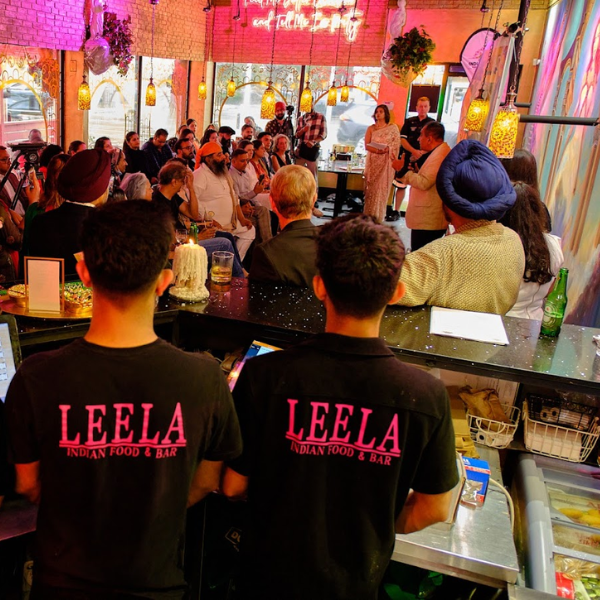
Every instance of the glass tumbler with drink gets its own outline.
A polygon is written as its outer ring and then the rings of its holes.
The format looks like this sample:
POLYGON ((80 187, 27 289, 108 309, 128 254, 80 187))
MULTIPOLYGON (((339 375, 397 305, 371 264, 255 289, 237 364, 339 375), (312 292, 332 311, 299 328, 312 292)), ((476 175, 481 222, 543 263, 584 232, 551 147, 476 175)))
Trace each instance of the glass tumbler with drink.
POLYGON ((232 271, 234 255, 233 253, 224 251, 215 251, 212 255, 211 280, 214 283, 220 285, 225 285, 230 283, 232 278, 232 271))

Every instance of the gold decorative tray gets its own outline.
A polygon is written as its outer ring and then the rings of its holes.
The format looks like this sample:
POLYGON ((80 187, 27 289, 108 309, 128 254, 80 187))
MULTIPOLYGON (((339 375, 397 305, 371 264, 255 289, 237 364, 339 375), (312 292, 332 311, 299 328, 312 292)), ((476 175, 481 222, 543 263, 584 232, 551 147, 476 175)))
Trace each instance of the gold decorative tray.
POLYGON ((77 309, 65 308, 64 301, 61 301, 61 308, 60 312, 48 311, 30 311, 27 305, 24 306, 11 299, 7 299, 0 302, 0 307, 4 312, 15 315, 33 318, 37 318, 61 320, 68 320, 89 319, 92 315, 92 308, 79 308, 77 309))

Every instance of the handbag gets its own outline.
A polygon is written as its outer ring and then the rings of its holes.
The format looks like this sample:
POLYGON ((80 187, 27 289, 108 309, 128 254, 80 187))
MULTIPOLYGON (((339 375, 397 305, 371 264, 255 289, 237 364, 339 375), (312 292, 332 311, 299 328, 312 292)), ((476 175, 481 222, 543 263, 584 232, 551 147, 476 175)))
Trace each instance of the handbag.
POLYGON ((298 148, 298 156, 303 159, 312 162, 316 161, 319 155, 320 149, 320 144, 315 144, 311 147, 306 144, 305 142, 301 142, 298 148))

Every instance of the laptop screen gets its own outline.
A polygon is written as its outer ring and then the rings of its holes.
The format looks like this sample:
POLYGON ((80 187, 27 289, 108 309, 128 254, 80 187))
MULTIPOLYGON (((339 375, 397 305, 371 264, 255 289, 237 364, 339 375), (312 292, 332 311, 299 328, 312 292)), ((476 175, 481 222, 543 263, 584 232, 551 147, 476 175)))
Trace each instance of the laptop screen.
POLYGON ((4 403, 9 385, 21 361, 21 356, 16 325, 14 317, 7 315, 0 315, 0 400, 4 403))
POLYGON ((269 353, 273 351, 280 350, 280 348, 263 343, 259 341, 254 341, 247 350, 242 360, 238 361, 228 376, 228 382, 230 391, 234 391, 233 390, 241 372, 247 360, 257 356, 269 353))

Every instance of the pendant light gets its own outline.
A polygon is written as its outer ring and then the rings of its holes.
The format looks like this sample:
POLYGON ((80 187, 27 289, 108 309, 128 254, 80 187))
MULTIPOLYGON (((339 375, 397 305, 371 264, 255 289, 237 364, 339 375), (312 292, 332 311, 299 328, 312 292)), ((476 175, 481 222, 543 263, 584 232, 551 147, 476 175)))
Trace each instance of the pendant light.
POLYGON ((90 110, 91 106, 91 94, 89 85, 86 80, 86 76, 84 73, 82 81, 78 89, 78 110, 90 110))
POLYGON ((277 16, 278 2, 275 5, 275 14, 273 30, 272 50, 271 54, 270 75, 267 88, 262 97, 261 102, 261 106, 260 119, 267 119, 271 120, 275 118, 275 92, 272 86, 273 86, 272 77, 273 73, 274 53, 277 28, 277 16))
POLYGON ((310 112, 312 108, 313 99, 312 94, 310 87, 310 81, 307 80, 305 88, 301 94, 300 105, 300 112, 310 112))
POLYGON ((489 100, 483 98, 484 87, 479 90, 478 96, 470 103, 465 120, 464 129, 468 131, 477 132, 481 132, 486 121, 489 111, 489 100))
POLYGON ((343 3, 339 10, 340 16, 340 21, 338 31, 338 37, 336 49, 336 53, 333 76, 333 81, 327 95, 327 106, 337 106, 337 89, 335 85, 337 65, 338 64, 339 48, 341 35, 342 25, 342 18, 344 13, 346 9, 343 3))
POLYGON ((329 90, 327 96, 327 106, 336 106, 337 104, 337 89, 334 84, 332 85, 329 90))
MULTIPOLYGON (((198 88, 198 100, 207 100, 207 85, 205 79, 205 74, 207 59, 210 60, 211 55, 212 39, 212 33, 209 41, 208 31, 209 15, 212 11, 211 0, 208 0, 207 5, 202 9, 205 14, 205 48, 208 52, 205 50, 202 78, 198 88)), ((214 32, 214 12, 213 14, 213 34, 214 32)))
POLYGON ((305 87, 301 95, 300 102, 300 112, 309 112, 312 110, 313 100, 313 96, 310 87, 309 74, 312 63, 312 56, 314 41, 314 32, 315 30, 314 26, 316 19, 316 0, 314 0, 313 15, 313 26, 311 29, 311 42, 309 52, 309 63, 307 71, 307 78, 305 87))
POLYGON ((500 109, 496 115, 494 121, 491 131, 488 146, 491 151, 500 159, 509 159, 513 158, 516 145, 518 130, 518 126, 520 117, 514 104, 517 95, 513 86, 508 94, 508 101, 507 105, 500 109))
POLYGON ((151 41, 151 73, 149 82, 146 90, 145 101, 145 105, 152 107, 156 105, 156 88, 153 82, 153 66, 154 44, 155 18, 155 9, 157 4, 159 0, 150 0, 152 7, 152 18, 151 41))
POLYGON ((235 55, 235 51, 237 28, 237 23, 240 19, 240 11, 239 0, 238 2, 238 9, 237 13, 233 18, 234 23, 233 28, 233 50, 232 57, 231 78, 228 82, 226 92, 228 97, 233 97, 235 93, 237 87, 233 75, 234 75, 235 55))
MULTIPOLYGON (((488 56, 481 86, 477 97, 470 102, 464 124, 464 130, 478 133, 482 132, 488 117, 490 107, 489 98, 483 98, 488 70, 490 65, 491 59, 495 44, 498 24, 503 6, 504 0, 502 0, 497 15, 494 31, 494 38, 488 56)), ((487 43, 491 25, 492 17, 493 12, 490 17, 482 51, 479 61, 483 59, 486 53, 487 43)), ((484 0, 480 11, 484 13, 489 11, 484 0)), ((482 26, 483 24, 483 15, 482 17, 482 26)))
MULTIPOLYGON (((352 45, 352 43, 349 43, 349 47, 347 64, 345 84, 341 89, 340 98, 340 102, 346 103, 349 102, 350 90, 349 84, 348 80, 349 80, 352 45)), ((351 22, 354 22, 358 20, 356 16, 356 6, 357 2, 355 1, 352 16, 350 19, 351 22)))

